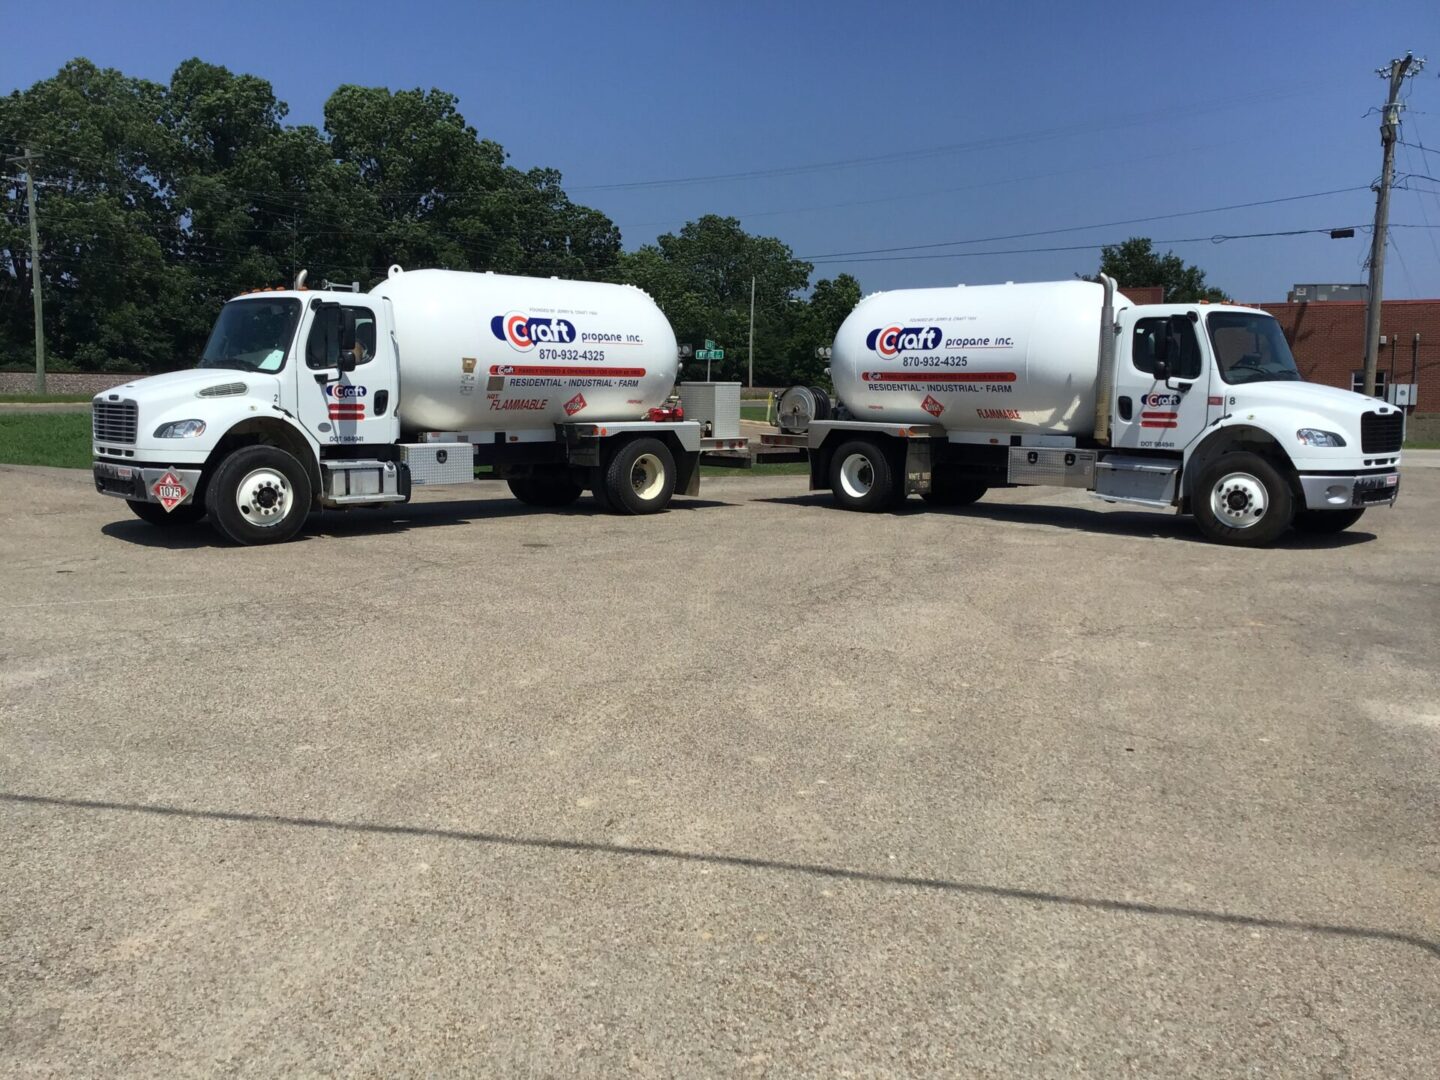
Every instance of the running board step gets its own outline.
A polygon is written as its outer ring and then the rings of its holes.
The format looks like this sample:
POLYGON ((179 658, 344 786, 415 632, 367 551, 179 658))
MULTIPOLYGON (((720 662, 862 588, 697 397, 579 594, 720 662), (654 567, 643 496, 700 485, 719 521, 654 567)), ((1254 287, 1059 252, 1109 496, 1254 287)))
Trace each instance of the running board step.
POLYGON ((1133 503, 1152 507, 1169 508, 1175 504, 1179 464, 1141 457, 1108 456, 1095 464, 1095 483, 1092 494, 1107 501, 1133 503))

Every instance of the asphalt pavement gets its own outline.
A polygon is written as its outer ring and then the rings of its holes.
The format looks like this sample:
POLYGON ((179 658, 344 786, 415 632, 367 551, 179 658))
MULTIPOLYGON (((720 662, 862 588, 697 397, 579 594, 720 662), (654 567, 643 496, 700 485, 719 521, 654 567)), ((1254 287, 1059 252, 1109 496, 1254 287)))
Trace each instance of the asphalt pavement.
POLYGON ((718 479, 656 518, 529 510, 490 487, 437 493, 408 508, 315 516, 299 541, 274 548, 224 548, 206 528, 159 532, 75 472, 0 466, 0 552, 0 1074, 26 1076, 341 1075, 1435 1076, 1440 1005, 1440 470, 1406 468, 1400 501, 1338 536, 1254 551, 1207 545, 1184 518, 1108 507, 1079 492, 999 491, 971 510, 847 515, 792 476, 718 479))

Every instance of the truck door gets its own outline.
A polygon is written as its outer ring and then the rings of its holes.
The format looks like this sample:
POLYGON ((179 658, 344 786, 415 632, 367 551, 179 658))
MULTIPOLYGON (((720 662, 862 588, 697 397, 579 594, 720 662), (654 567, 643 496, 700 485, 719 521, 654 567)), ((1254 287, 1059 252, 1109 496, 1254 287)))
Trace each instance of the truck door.
POLYGON ((297 397, 301 422, 322 445, 378 444, 398 442, 399 426, 396 416, 398 380, 395 354, 382 307, 367 296, 341 302, 312 299, 304 341, 303 364, 294 365, 299 381, 297 397), (341 370, 342 352, 353 361, 353 370, 341 370))
POLYGON ((1209 403, 1211 368, 1196 325, 1185 312, 1161 315, 1143 309, 1130 308, 1119 313, 1121 331, 1117 345, 1115 395, 1112 405, 1112 446, 1131 449, 1179 451, 1199 437, 1213 416, 1223 411, 1209 403), (1169 371, 1156 371, 1161 363, 1169 371))

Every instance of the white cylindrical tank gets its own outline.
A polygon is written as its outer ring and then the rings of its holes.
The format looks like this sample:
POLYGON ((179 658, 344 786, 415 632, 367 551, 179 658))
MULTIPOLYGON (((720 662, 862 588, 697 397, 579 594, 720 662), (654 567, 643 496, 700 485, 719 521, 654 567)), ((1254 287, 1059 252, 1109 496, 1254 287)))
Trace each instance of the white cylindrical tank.
POLYGON ((840 327, 832 350, 831 375, 837 394, 856 419, 941 425, 951 431, 1088 435, 1094 430, 1103 287, 1097 283, 1075 281, 901 290, 875 294, 863 299, 840 327))
POLYGON ((466 431, 544 429, 563 421, 609 421, 642 419, 671 393, 678 370, 676 338, 666 318, 649 295, 634 286, 428 269, 406 272, 395 269, 370 293, 390 300, 398 344, 400 389, 398 413, 405 431, 466 431))

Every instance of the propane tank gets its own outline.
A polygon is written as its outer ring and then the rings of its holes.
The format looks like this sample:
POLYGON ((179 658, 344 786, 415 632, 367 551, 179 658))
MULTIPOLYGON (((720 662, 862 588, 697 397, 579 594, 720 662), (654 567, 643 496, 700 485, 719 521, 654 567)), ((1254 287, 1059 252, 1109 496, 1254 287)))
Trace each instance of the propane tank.
POLYGON ((400 403, 398 411, 405 432, 550 429, 556 422, 642 420, 671 394, 678 370, 676 338, 664 315, 648 295, 634 286, 428 269, 406 272, 397 266, 370 293, 390 302, 399 346, 400 403))
MULTIPOLYGON (((856 419, 912 424, 937 424, 948 430, 1004 434, 1047 433, 1083 436, 1093 433, 1104 288, 1095 282, 1072 281, 903 290, 874 294, 862 300, 837 331, 830 368, 836 394, 856 419)), ((1129 303, 1117 294, 1116 306, 1129 303)))

